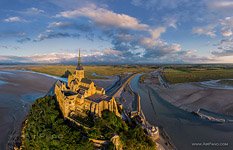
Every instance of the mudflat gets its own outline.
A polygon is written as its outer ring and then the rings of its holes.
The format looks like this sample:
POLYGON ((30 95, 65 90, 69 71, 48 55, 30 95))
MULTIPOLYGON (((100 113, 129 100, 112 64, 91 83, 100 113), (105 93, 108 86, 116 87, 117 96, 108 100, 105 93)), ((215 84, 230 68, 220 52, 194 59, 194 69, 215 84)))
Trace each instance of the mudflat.
POLYGON ((204 86, 200 83, 182 83, 180 84, 174 84, 169 87, 171 88, 160 88, 159 93, 159 95, 163 98, 167 100, 176 106, 189 111, 196 111, 200 108, 203 108, 210 111, 223 114, 229 115, 233 115, 233 90, 231 89, 219 89, 217 86, 216 88, 204 86))
MULTIPOLYGON (((13 147, 18 138, 21 131, 22 122, 24 121, 29 111, 30 107, 37 98, 45 96, 59 78, 54 76, 32 72, 16 70, 5 70, 3 67, 0 71, 0 134, 0 149, 13 149, 13 147)), ((115 76, 111 76, 104 80, 100 79, 95 80, 98 86, 101 86, 105 88, 112 86, 119 78, 115 76)))
POLYGON ((13 144, 20 132, 21 125, 25 118, 32 103, 39 97, 43 96, 47 93, 54 83, 56 79, 38 74, 20 71, 12 71, 0 70, 0 108, 0 149, 12 149, 13 144))

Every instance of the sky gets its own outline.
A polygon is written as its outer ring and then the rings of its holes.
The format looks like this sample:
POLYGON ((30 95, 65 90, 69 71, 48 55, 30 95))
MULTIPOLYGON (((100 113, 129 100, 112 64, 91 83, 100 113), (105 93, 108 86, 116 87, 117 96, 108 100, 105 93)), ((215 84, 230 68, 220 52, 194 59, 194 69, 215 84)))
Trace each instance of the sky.
POLYGON ((126 0, 42 0, 0 0, 0 63, 69 63, 76 62, 79 48, 81 52, 83 63, 129 64, 190 63, 233 63, 233 0, 126 0))

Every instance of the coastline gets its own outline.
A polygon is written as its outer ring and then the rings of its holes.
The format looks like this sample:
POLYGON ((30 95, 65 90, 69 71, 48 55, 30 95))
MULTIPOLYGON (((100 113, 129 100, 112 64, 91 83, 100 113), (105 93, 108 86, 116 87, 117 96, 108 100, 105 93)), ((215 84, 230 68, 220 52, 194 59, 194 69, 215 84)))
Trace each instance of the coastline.
POLYGON ((22 123, 25 119, 29 109, 34 100, 45 95, 55 81, 55 79, 38 74, 12 70, 0 70, 0 79, 7 83, 0 85, 0 113, 1 111, 0 120, 1 124, 0 125, 0 129, 1 133, 0 138, 0 149, 13 149, 13 147, 17 141, 21 127, 22 127, 22 123))
MULTIPOLYGON (((43 73, 39 73, 31 71, 15 70, 8 70, 2 69, 4 70, 0 70, 0 80, 5 82, 0 85, 0 105, 1 103, 0 111, 5 115, 0 115, 0 119, 1 123, 0 126, 3 134, 1 134, 0 139, 2 139, 0 143, 0 149, 11 149, 20 142, 21 131, 24 127, 25 124, 21 123, 26 121, 28 112, 31 106, 36 99, 45 96, 54 84, 59 77, 48 75, 43 73)), ((119 79, 116 77, 112 77, 103 84, 108 87, 119 79)), ((102 84, 102 80, 98 84, 102 84)))

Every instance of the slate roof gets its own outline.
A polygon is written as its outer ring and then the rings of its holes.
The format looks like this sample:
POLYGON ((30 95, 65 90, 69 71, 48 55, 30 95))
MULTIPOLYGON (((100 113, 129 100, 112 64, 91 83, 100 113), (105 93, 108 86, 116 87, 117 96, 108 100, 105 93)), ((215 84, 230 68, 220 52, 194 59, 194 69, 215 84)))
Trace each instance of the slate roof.
POLYGON ((90 88, 83 86, 79 86, 79 88, 84 90, 88 90, 90 88))
POLYGON ((93 95, 92 95, 86 98, 87 99, 94 102, 98 103, 102 101, 103 100, 109 101, 113 98, 103 94, 95 94, 93 95))
POLYGON ((81 81, 81 82, 89 84, 93 83, 92 82, 92 80, 86 78, 82 78, 81 81))
POLYGON ((69 91, 63 91, 64 95, 67 96, 71 96, 77 94, 75 92, 69 91))

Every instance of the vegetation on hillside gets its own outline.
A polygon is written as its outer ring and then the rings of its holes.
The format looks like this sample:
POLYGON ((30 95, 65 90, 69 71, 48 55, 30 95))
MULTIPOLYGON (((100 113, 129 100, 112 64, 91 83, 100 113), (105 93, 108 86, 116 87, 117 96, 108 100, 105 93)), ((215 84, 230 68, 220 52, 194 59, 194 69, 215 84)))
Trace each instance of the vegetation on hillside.
POLYGON ((178 83, 193 82, 197 82, 211 80, 222 79, 226 79, 233 78, 233 69, 215 68, 178 68, 174 69, 165 69, 164 72, 164 76, 169 83, 178 83))
MULTIPOLYGON (((89 140, 89 138, 106 140, 110 141, 111 137, 115 135, 119 135, 124 148, 125 149, 133 150, 142 149, 147 150, 155 148, 155 144, 150 140, 144 132, 142 128, 133 124, 128 124, 123 121, 119 118, 113 113, 108 111, 103 111, 103 118, 96 118, 94 126, 90 129, 86 129, 79 127, 72 123, 63 119, 58 107, 58 106, 54 97, 45 97, 37 100, 33 105, 24 127, 23 131, 22 140, 22 145, 23 149, 50 149, 63 150, 67 149, 72 150, 88 150, 95 149, 94 145, 89 140)), ((113 149, 113 145, 114 144, 110 143, 106 149, 113 149)))

